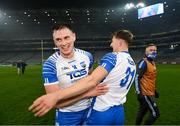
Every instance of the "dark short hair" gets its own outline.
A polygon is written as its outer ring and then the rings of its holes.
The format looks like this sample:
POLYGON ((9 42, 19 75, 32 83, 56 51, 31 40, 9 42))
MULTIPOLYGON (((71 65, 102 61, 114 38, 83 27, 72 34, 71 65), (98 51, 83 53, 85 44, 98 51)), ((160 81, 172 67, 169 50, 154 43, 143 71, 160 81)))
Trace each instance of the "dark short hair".
POLYGON ((131 45, 133 38, 133 34, 128 30, 119 30, 112 33, 112 39, 114 37, 118 39, 122 39, 125 40, 129 47, 129 45, 131 45))
POLYGON ((149 46, 153 46, 157 47, 155 44, 151 43, 147 45, 146 48, 151 47, 149 46))
POLYGON ((55 24, 52 28, 52 32, 57 31, 55 30, 60 30, 66 28, 67 28, 73 32, 74 34, 74 30, 70 24, 55 24))

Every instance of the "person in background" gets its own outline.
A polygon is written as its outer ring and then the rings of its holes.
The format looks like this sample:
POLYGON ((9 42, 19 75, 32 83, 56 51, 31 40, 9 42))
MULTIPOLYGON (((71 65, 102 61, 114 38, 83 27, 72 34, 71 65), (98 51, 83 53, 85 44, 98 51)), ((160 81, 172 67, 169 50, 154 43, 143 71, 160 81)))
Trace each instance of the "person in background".
POLYGON ((27 64, 23 61, 21 63, 21 68, 22 74, 24 74, 27 64))
POLYGON ((24 61, 20 60, 18 60, 16 64, 17 70, 17 74, 20 75, 24 74, 25 70, 25 69, 27 65, 24 61))
POLYGON ((21 61, 19 59, 16 64, 17 70, 17 74, 20 75, 21 75, 21 61))
POLYGON ((148 44, 145 50, 145 55, 143 59, 141 59, 137 66, 137 74, 135 79, 135 83, 136 91, 139 103, 139 109, 137 115, 135 124, 138 125, 139 125, 142 123, 143 119, 147 112, 150 112, 150 114, 146 120, 145 119, 144 125, 152 125, 157 119, 160 115, 158 107, 155 100, 155 96, 157 99, 159 96, 156 89, 156 84, 157 72, 155 62, 154 62, 157 56, 157 46, 154 44, 148 44))

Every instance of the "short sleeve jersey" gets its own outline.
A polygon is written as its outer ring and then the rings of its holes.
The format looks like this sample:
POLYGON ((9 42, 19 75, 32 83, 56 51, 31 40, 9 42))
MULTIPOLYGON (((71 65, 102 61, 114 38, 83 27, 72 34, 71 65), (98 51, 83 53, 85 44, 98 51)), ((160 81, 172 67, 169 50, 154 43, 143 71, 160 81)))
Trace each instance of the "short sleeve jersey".
MULTIPOLYGON (((78 80, 88 75, 88 73, 92 66, 94 61, 93 62, 93 57, 90 53, 83 50, 78 49, 74 49, 74 54, 73 58, 69 59, 65 58, 62 57, 59 52, 57 52, 52 55, 44 62, 43 69, 43 78, 45 87, 47 85, 59 84, 60 89, 64 89, 72 85, 78 80)), ((84 99, 70 106, 64 108, 59 110, 63 112, 74 112, 82 110, 87 108, 88 106, 89 108, 90 103, 89 99, 84 99)))
POLYGON ((124 51, 116 53, 115 52, 106 54, 100 61, 100 66, 104 67, 109 74, 106 77, 102 82, 101 84, 107 84, 109 88, 109 90, 105 95, 97 96, 94 105, 94 109, 98 111, 103 111, 108 109, 108 108, 113 106, 116 105, 124 104, 126 101, 126 96, 130 88, 135 77, 136 71, 136 67, 134 62, 132 58, 128 52, 124 51))

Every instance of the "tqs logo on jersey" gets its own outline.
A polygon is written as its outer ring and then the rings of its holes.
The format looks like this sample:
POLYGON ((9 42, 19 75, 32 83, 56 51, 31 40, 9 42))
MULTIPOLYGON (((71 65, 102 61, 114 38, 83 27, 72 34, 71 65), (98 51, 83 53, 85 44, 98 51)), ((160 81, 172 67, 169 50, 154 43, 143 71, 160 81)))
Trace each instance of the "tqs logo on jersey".
POLYGON ((87 71, 85 69, 81 69, 81 70, 72 71, 72 72, 65 74, 71 77, 69 78, 71 79, 75 78, 80 77, 87 74, 87 71))

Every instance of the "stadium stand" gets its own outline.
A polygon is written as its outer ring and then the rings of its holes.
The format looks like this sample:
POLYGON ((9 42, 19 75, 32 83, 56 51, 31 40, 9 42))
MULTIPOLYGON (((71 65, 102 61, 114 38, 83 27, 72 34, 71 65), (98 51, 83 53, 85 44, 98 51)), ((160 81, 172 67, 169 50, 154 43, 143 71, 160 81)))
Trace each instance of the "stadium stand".
MULTIPOLYGON (((21 59, 22 60, 30 64, 40 64, 42 60, 42 48, 43 50, 43 59, 47 59, 49 55, 55 51, 53 49, 54 45, 51 39, 40 40, 36 39, 38 40, 14 40, 10 42, 0 42, 0 63, 3 64, 11 64, 16 61, 21 59), (42 42, 43 44, 43 49, 42 46, 42 42)), ((131 53, 136 62, 142 57, 144 48, 148 43, 153 43, 157 44, 159 52, 158 55, 158 63, 180 63, 180 46, 179 48, 180 40, 180 31, 175 31, 177 32, 162 33, 158 33, 145 36, 136 36, 133 44, 130 49, 130 53, 131 53)), ((99 61, 97 60, 104 55, 106 52, 111 50, 110 46, 109 48, 110 42, 110 38, 99 38, 95 39, 89 38, 85 38, 87 39, 78 39, 76 43, 76 48, 81 48, 87 50, 91 52, 95 55, 95 61, 99 61)))
MULTIPOLYGON (((69 8, 70 11, 68 11, 64 8, 58 9, 44 9, 43 11, 38 9, 35 10, 31 9, 28 11, 16 9, 14 10, 2 10, 2 17, 0 21, 0 64, 10 64, 16 60, 21 59, 31 64, 41 64, 42 60, 46 59, 50 54, 54 52, 54 46, 51 34, 51 27, 56 23, 70 23, 74 28, 77 35, 77 41, 74 45, 78 48, 81 48, 92 52, 95 56, 96 61, 106 52, 111 50, 110 46, 110 35, 112 31, 119 29, 127 29, 131 31, 135 36, 134 44, 130 48, 130 52, 134 58, 136 62, 140 59, 143 54, 144 47, 149 43, 155 43, 158 47, 159 55, 158 62, 161 63, 172 63, 170 62, 180 63, 180 53, 179 49, 180 41, 180 22, 178 22, 180 19, 180 13, 179 3, 174 3, 169 0, 164 3, 165 14, 163 14, 141 19, 137 19, 137 9, 129 10, 120 9, 119 7, 110 7, 107 11, 107 8, 99 8, 95 7, 90 10, 83 8, 69 8), (68 15, 72 17, 67 20, 68 15)), ((147 3, 150 5, 157 2, 147 3)))

